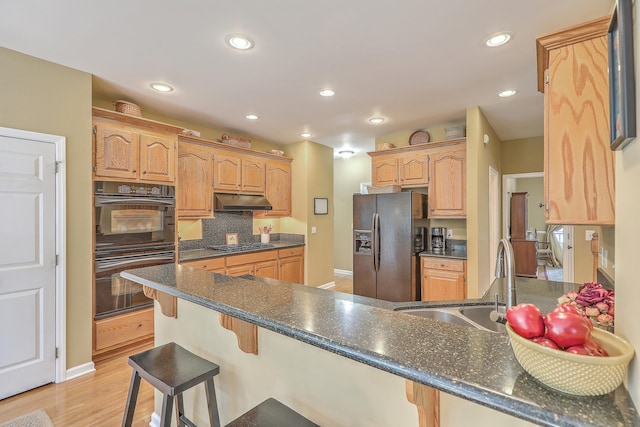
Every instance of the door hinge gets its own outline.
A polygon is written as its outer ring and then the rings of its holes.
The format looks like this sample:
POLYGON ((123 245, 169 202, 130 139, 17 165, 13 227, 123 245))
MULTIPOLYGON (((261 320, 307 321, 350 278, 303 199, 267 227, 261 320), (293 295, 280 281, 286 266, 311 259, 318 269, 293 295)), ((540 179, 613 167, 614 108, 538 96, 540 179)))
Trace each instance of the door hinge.
POLYGON ((55 266, 58 266, 59 264, 59 256, 57 253, 55 256, 55 266))
POLYGON ((55 357, 56 359, 59 358, 59 349, 57 346, 55 349, 55 357))
POLYGON ((95 126, 93 126, 93 131, 92 131, 94 135, 97 135, 97 127, 95 126))
POLYGON ((59 173, 61 161, 55 161, 55 172, 56 174, 59 173))
POLYGON ((549 84, 550 80, 549 74, 546 74, 545 77, 545 84, 549 84))

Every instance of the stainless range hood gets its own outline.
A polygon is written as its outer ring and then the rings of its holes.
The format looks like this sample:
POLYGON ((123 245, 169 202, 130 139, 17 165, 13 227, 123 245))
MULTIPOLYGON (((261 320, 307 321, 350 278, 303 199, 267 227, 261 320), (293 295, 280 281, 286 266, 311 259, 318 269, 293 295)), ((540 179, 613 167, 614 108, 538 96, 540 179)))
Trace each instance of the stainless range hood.
POLYGON ((265 210, 272 210, 272 207, 268 200, 262 195, 240 195, 234 194, 214 193, 214 211, 242 211, 265 210))

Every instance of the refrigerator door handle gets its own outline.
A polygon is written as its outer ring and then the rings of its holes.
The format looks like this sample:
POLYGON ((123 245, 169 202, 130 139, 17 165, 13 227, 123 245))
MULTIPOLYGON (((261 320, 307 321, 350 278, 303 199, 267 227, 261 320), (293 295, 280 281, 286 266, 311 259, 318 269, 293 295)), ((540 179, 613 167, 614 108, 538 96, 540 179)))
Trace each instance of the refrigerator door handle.
POLYGON ((380 267, 380 222, 378 213, 374 213, 373 222, 373 226, 374 232, 373 230, 374 263, 374 268, 377 273, 380 267))

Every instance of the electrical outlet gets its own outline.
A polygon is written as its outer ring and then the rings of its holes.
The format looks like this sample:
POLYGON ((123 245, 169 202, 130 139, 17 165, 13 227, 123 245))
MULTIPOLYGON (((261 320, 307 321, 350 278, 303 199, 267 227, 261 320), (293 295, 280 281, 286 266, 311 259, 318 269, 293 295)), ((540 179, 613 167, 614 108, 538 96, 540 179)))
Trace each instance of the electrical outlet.
POLYGON ((312 226, 311 231, 312 234, 316 234, 317 232, 317 228, 314 226, 312 226))
POLYGON ((587 241, 591 241, 595 232, 595 230, 585 230, 585 240, 587 241))
POLYGON ((449 239, 453 238, 453 231, 451 230, 447 230, 447 236, 446 234, 447 239, 449 239))

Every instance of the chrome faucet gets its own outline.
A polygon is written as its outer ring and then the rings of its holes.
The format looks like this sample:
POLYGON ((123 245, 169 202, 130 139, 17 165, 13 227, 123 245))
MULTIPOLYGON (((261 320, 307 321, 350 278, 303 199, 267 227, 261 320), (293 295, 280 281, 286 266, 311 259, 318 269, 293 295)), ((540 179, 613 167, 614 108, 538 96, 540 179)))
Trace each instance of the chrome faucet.
MULTIPOLYGON (((501 239, 498 245, 498 249, 495 274, 496 278, 501 278, 506 277, 507 283, 507 291, 505 312, 511 307, 516 305, 515 264, 513 248, 508 239, 501 239)), ((492 312, 490 316, 493 321, 505 323, 506 319, 504 315, 498 311, 498 296, 496 293, 495 300, 495 312, 492 312)))

